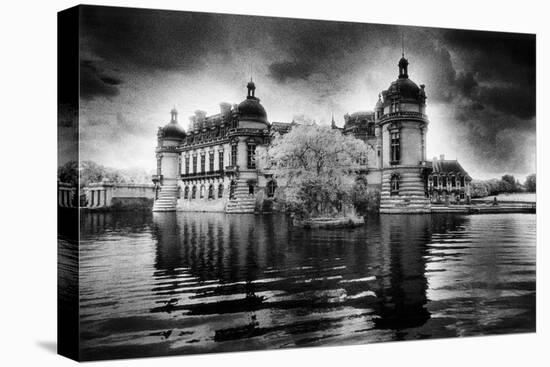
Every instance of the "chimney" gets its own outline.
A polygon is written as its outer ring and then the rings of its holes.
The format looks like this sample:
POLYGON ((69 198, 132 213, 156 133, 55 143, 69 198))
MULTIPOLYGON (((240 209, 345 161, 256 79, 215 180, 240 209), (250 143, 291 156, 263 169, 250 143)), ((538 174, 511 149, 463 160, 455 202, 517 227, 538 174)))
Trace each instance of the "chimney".
POLYGON ((445 155, 443 154, 440 155, 440 160, 443 161, 445 160, 445 155))

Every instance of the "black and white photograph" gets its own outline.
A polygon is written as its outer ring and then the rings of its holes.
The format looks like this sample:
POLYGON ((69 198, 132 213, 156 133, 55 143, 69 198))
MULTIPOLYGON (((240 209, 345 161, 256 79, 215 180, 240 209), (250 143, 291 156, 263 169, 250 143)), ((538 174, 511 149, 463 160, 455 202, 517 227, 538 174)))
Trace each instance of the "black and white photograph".
POLYGON ((78 361, 343 345, 536 332, 536 180, 536 34, 337 21, 83 5, 58 13, 58 165, 57 176, 60 352, 78 361))

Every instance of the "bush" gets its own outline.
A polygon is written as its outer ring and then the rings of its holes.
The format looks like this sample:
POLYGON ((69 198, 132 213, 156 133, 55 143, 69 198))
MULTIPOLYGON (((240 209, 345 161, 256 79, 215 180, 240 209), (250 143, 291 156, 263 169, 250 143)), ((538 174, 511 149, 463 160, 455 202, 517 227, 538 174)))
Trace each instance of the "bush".
POLYGON ((356 181, 352 189, 351 199, 354 206, 357 212, 361 215, 368 213, 378 212, 380 204, 380 191, 378 190, 368 188, 367 181, 365 176, 359 176, 356 181))

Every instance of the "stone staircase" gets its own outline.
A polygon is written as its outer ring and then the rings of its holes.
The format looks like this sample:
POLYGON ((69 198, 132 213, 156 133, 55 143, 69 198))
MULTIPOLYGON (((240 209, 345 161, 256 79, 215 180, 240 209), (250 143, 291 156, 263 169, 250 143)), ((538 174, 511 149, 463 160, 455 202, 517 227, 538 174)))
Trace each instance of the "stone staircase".
POLYGON ((155 201, 153 207, 153 212, 165 212, 176 211, 177 201, 177 185, 164 185, 166 186, 161 186, 160 190, 158 194, 158 198, 155 201))
POLYGON ((244 213, 255 213, 256 200, 254 195, 250 195, 248 185, 245 180, 237 180, 237 183, 234 194, 234 199, 229 200, 226 205, 225 212, 229 214, 244 213))

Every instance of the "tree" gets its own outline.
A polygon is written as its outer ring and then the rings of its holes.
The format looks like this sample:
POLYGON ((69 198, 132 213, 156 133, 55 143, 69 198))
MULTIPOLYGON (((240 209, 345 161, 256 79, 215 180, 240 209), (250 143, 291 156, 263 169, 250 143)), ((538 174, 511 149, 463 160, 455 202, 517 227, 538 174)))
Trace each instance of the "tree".
POLYGON ((380 191, 378 190, 369 189, 367 179, 365 175, 359 175, 356 180, 352 188, 351 199, 354 206, 358 213, 362 214, 372 212, 376 212, 379 210, 380 198, 380 191))
POLYGON ((78 184, 78 161, 70 161, 62 166, 58 167, 58 178, 60 182, 73 184, 71 185, 75 186, 79 185, 78 184))
POLYGON ((287 134, 275 136, 269 149, 265 151, 265 156, 262 160, 268 162, 274 171, 278 181, 284 183, 283 187, 285 200, 289 209, 299 216, 304 217, 326 215, 341 214, 345 203, 350 203, 350 196, 355 177, 355 170, 359 157, 366 153, 366 146, 364 142, 351 136, 345 136, 339 131, 329 127, 316 125, 304 126, 299 125, 294 127, 287 134))
POLYGON ((483 181, 479 180, 473 180, 470 187, 471 189, 471 197, 474 198, 480 198, 485 197, 489 195, 489 187, 487 183, 483 181))
POLYGON ((149 183, 151 176, 147 174, 144 170, 138 169, 132 169, 122 170, 106 167, 90 160, 86 161, 81 161, 79 165, 78 162, 74 161, 69 162, 58 168, 58 177, 60 181, 70 183, 76 186, 80 182, 80 187, 84 187, 91 183, 97 183, 106 180, 115 183, 149 183))
POLYGON ((536 174, 531 174, 527 176, 527 177, 524 185, 527 191, 530 192, 536 192, 536 174))
POLYGON ((518 191, 518 187, 517 186, 515 177, 512 175, 507 174, 503 176, 502 175, 501 184, 501 188, 500 192, 505 192, 510 193, 518 191))

